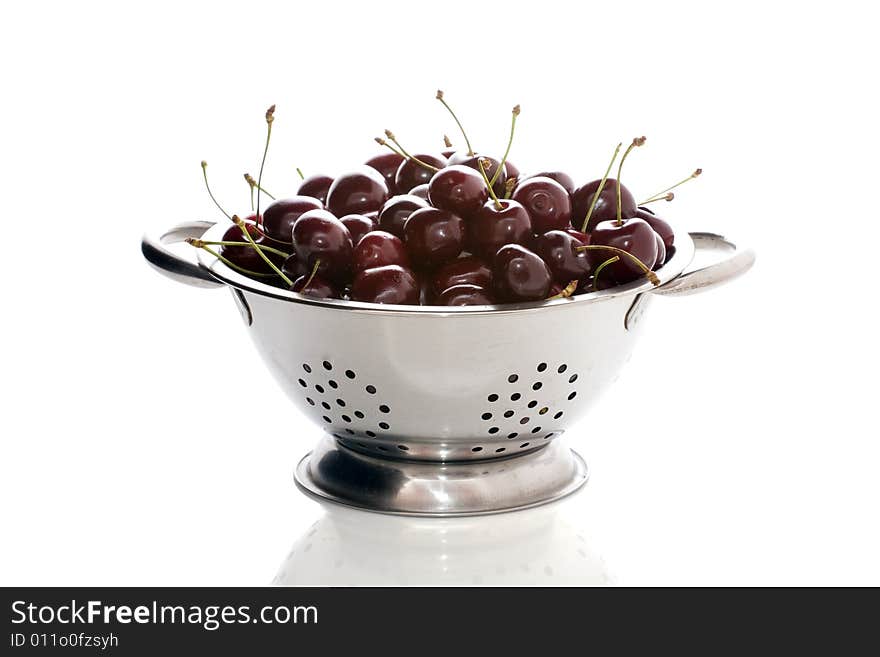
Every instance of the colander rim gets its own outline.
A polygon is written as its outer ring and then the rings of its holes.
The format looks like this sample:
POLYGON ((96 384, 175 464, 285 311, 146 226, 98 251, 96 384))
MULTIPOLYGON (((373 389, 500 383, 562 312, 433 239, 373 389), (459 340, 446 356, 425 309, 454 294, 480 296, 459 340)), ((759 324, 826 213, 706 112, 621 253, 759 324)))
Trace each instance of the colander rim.
MULTIPOLYGON (((595 303, 625 296, 633 296, 658 288, 646 279, 642 278, 624 285, 567 298, 522 303, 449 307, 440 306, 380 304, 342 300, 316 299, 265 284, 237 272, 206 251, 199 249, 197 255, 200 265, 218 281, 234 289, 282 301, 330 309, 396 315, 440 316, 465 315, 497 315, 541 310, 573 304, 595 303)), ((674 230, 674 252, 671 258, 655 272, 662 286, 678 277, 693 260, 695 249, 693 240, 687 231, 674 230)), ((202 239, 220 241, 228 226, 218 223, 207 230, 202 239)))

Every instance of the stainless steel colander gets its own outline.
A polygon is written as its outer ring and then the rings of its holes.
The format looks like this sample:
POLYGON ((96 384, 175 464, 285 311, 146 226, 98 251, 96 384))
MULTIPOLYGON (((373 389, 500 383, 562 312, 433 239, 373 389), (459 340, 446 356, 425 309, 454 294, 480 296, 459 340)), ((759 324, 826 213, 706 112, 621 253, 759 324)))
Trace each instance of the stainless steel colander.
POLYGON ((157 239, 145 237, 141 248, 146 259, 165 275, 194 286, 229 287, 262 358, 293 403, 326 432, 316 448, 297 467, 297 483, 308 493, 341 503, 383 512, 440 515, 490 513, 536 505, 567 495, 586 481, 586 469, 580 458, 558 440, 617 377, 638 336, 641 318, 654 295, 683 295, 718 285, 746 271, 755 260, 751 250, 740 250, 719 235, 676 233, 674 255, 657 273, 662 285, 656 288, 646 281, 567 299, 515 305, 458 307, 388 306, 336 300, 316 300, 272 287, 242 276, 201 250, 198 263, 180 258, 162 245, 190 237, 220 240, 225 227, 197 221, 179 225, 157 239), (697 248, 731 251, 724 261, 684 274, 697 248), (560 324, 579 327, 577 331, 554 331, 553 340, 540 339, 560 324))

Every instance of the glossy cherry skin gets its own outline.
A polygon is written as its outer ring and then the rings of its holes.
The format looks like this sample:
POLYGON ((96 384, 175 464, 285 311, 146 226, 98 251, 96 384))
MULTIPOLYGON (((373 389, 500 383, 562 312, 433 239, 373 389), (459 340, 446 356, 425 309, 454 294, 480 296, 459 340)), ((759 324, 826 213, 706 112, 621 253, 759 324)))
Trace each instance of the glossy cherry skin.
POLYGON ((421 269, 430 269, 456 259, 462 251, 465 239, 465 222, 461 217, 448 211, 431 207, 418 209, 410 215, 404 226, 404 242, 414 265, 421 269))
POLYGON ((665 263, 667 258, 667 252, 665 243, 662 237, 657 233, 657 244, 658 252, 657 259, 655 265, 652 269, 657 269, 665 263))
POLYGON ((545 171, 529 176, 529 178, 542 177, 549 178, 557 182, 570 194, 574 193, 576 186, 574 180, 569 174, 561 171, 545 171))
POLYGON ((301 182, 297 191, 297 195, 312 197, 318 199, 323 205, 326 201, 327 195, 329 189, 332 184, 334 179, 329 176, 321 174, 316 174, 306 178, 301 182))
POLYGON ((343 223, 326 210, 312 210, 302 215, 295 223, 292 231, 295 251, 300 260, 311 271, 317 259, 321 260, 317 273, 335 283, 344 281, 350 277, 353 247, 350 233, 343 223))
POLYGON ((461 285, 471 285, 491 290, 492 284, 492 270, 485 261, 475 256, 466 256, 449 262, 433 272, 429 280, 430 290, 436 298, 449 288, 461 285))
POLYGON ((428 199, 429 191, 429 184, 423 184, 415 187, 409 191, 409 195, 416 196, 426 200, 428 199))
POLYGON ((534 301, 548 298, 552 282, 551 273, 545 262, 535 253, 518 244, 509 244, 498 250, 493 263, 493 275, 495 291, 501 301, 511 302, 534 301))
POLYGON ((597 282, 593 275, 588 276, 581 280, 574 294, 576 295, 587 294, 594 292, 612 288, 618 285, 607 273, 607 268, 601 271, 597 282))
MULTIPOLYGON (((617 218, 617 180, 608 177, 591 215, 586 232, 591 232, 599 222, 617 218)), ((572 195, 572 225, 580 231, 601 180, 594 180, 576 189, 572 195)), ((621 215, 623 219, 634 218, 637 208, 636 201, 632 194, 626 187, 621 185, 621 215)))
POLYGON ((340 218, 340 220, 348 229, 351 235, 352 242, 355 247, 363 236, 377 228, 377 220, 366 215, 352 214, 340 218))
POLYGON ((397 170, 405 158, 397 153, 389 152, 374 156, 366 161, 365 164, 375 169, 383 176, 390 195, 394 195, 398 193, 395 180, 397 170))
POLYGON ((409 216, 417 210, 429 207, 428 203, 425 199, 409 194, 404 194, 390 198, 383 206, 378 216, 378 228, 402 238, 404 234, 404 225, 409 216))
POLYGON ((540 234, 553 230, 562 230, 570 226, 571 214, 571 202, 569 194, 558 182, 546 177, 534 177, 526 180, 517 185, 512 195, 512 199, 523 205, 530 215, 533 233, 540 234))
POLYGON ((291 198, 278 200, 267 206, 263 212, 261 226, 263 231, 269 238, 289 245, 292 241, 292 229, 295 222, 303 213, 317 209, 323 209, 323 203, 317 199, 309 196, 295 196, 291 198))
POLYGON ((438 297, 435 305, 446 306, 491 305, 497 303, 494 296, 491 291, 475 285, 461 284, 449 288, 438 297))
POLYGON ((509 159, 505 163, 505 168, 507 179, 517 179, 521 177, 521 173, 518 167, 513 164, 509 159))
POLYGON ((387 186, 381 174, 371 167, 365 167, 360 170, 340 175, 334 181, 328 191, 326 203, 327 209, 338 217, 350 214, 363 214, 378 210, 387 199, 389 195, 387 186))
POLYGON ((317 298, 340 298, 338 288, 329 281, 317 275, 313 277, 307 274, 296 279, 290 289, 294 292, 307 296, 317 298))
POLYGON ((529 214, 521 204, 512 200, 500 200, 501 209, 497 209, 493 200, 490 200, 476 213, 468 220, 468 250, 474 254, 491 261, 502 246, 514 243, 525 244, 531 239, 532 229, 529 214))
MULTIPOLYGON (((403 194, 407 193, 415 187, 429 182, 434 173, 431 169, 426 168, 412 160, 406 160, 399 165, 395 177, 395 183, 398 193, 403 194)), ((447 164, 447 159, 427 154, 416 154, 415 157, 427 164, 439 169, 444 168, 447 164)))
POLYGON ((548 266, 555 282, 560 283, 563 287, 573 280, 578 280, 588 275, 590 271, 590 262, 585 251, 577 249, 584 245, 573 236, 561 230, 553 230, 538 237, 534 244, 534 252, 538 254, 548 266))
POLYGON ((471 168, 461 165, 451 165, 434 174, 429 184, 428 197, 430 204, 437 208, 445 210, 466 218, 470 216, 482 207, 489 197, 489 190, 481 174, 471 168))
POLYGON ((663 240, 667 250, 674 245, 674 231, 672 227, 668 222, 656 215, 649 208, 639 207, 636 211, 635 216, 644 220, 658 233, 663 240))
POLYGON ((418 305, 420 298, 420 285, 412 271, 398 265, 390 265, 370 269, 360 272, 355 276, 350 295, 352 300, 357 301, 384 304, 418 305))
MULTIPOLYGON (((647 222, 638 218, 624 220, 619 226, 616 220, 604 221, 597 224, 591 235, 591 246, 612 246, 625 251, 636 257, 649 269, 655 266, 658 256, 657 235, 647 222)), ((628 257, 620 255, 620 260, 606 267, 600 276, 605 275, 622 284, 644 276, 644 272, 628 257)), ((593 269, 616 254, 613 252, 600 249, 590 249, 587 254, 593 269)))
POLYGON ((403 241, 390 233, 383 231, 374 231, 365 235, 354 248, 352 265, 355 274, 368 269, 390 265, 398 265, 409 268, 410 259, 403 241))
POLYGON ((564 233, 565 232, 573 237, 577 240, 583 245, 588 245, 590 242, 590 236, 586 233, 584 233, 572 227, 568 227, 564 229, 564 233))
MULTIPOLYGON (((451 156, 448 162, 449 166, 456 165, 462 165, 471 168, 480 173, 479 160, 488 160, 489 165, 485 170, 486 176, 490 181, 498 170, 500 162, 493 158, 477 155, 469 155, 464 151, 458 151, 451 156)), ((496 180, 493 186, 493 190, 500 199, 504 194, 506 181, 508 177, 505 168, 501 173, 496 180)))

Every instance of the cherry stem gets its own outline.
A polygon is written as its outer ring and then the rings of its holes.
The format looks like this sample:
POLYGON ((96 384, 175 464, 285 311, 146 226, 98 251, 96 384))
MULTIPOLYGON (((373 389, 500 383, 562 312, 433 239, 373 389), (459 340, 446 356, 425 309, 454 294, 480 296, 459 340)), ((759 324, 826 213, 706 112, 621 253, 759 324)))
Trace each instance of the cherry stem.
POLYGON ((211 199, 219 210, 229 219, 233 218, 226 212, 216 199, 213 194, 211 190, 208 182, 207 173, 207 163, 205 160, 201 160, 201 166, 202 170, 206 188, 211 199))
POLYGON ((619 143, 616 148, 606 170, 594 195, 581 229, 581 232, 586 233, 590 219, 598 200, 607 180, 608 175, 619 152, 622 147, 622 143, 619 143))
POLYGON ((320 259, 316 259, 315 263, 312 269, 309 277, 304 284, 302 289, 307 288, 314 278, 318 270, 321 261, 320 259))
POLYGON ((409 154, 396 139, 395 135, 391 131, 386 129, 385 134, 397 147, 400 151, 400 154, 407 159, 413 161, 423 167, 434 172, 438 172, 440 169, 421 160, 409 154))
POLYGON ((444 134, 443 136, 444 144, 446 148, 452 148, 453 146, 452 142, 451 141, 448 136, 444 134))
POLYGON ((512 116, 510 134, 506 150, 502 159, 497 169, 490 182, 490 188, 496 182, 502 171, 507 160, 512 144, 514 136, 516 121, 520 113, 520 106, 516 105, 512 111, 512 116))
POLYGON ((239 227, 246 238, 261 257, 290 288, 293 284, 292 281, 267 257, 259 245, 257 245, 247 230, 246 224, 237 215, 233 215, 232 221, 239 227))
MULTIPOLYGON (((256 213, 259 218, 260 214, 260 205, 262 188, 261 185, 263 172, 269 145, 274 117, 275 106, 273 103, 267 110, 265 114, 265 118, 267 126, 267 134, 258 177, 256 184, 257 192, 256 213)), ((249 237, 246 231, 243 232, 249 237)), ((258 247, 258 252, 262 254, 258 247)))
POLYGON ((197 248, 201 248, 231 268, 251 277, 270 277, 273 275, 260 272, 256 272, 240 267, 206 245, 203 241, 192 238, 187 238, 185 242, 197 248))
POLYGON ((619 163, 616 183, 617 189, 617 226, 622 225, 623 221, 622 221, 621 174, 623 165, 627 157, 633 148, 642 146, 647 139, 643 136, 632 139, 632 143, 627 148, 619 163))
MULTIPOLYGON (((238 246, 245 246, 253 248, 252 242, 242 241, 212 241, 196 239, 189 242, 194 246, 199 247, 205 245, 238 246)), ((259 246, 264 250, 289 259, 290 254, 275 248, 264 245, 259 246)))
POLYGON ((584 246, 576 247, 576 250, 606 250, 616 254, 628 257, 632 261, 640 268, 651 283, 656 286, 660 284, 659 279, 653 271, 649 268, 639 259, 634 255, 622 249, 616 247, 603 245, 586 245, 584 246))
POLYGON ((244 175, 245 179, 252 188, 252 194, 254 188, 266 195, 273 200, 276 200, 276 197, 270 193, 264 188, 259 185, 249 174, 245 173, 244 175))
POLYGON ((667 188, 648 197, 648 199, 639 203, 640 206, 657 200, 665 199, 671 201, 674 196, 667 198, 667 193, 676 188, 697 177, 702 174, 702 169, 698 167, 690 176, 667 188))
POLYGON ((505 188, 504 199, 510 199, 514 190, 518 183, 518 179, 514 177, 509 179, 505 183, 505 188))
POLYGON ((392 145, 390 144, 384 139, 380 137, 375 137, 374 141, 380 145, 386 147, 393 152, 403 158, 406 159, 405 155, 392 145))
POLYGON ((579 281, 577 280, 572 280, 557 294, 549 297, 545 300, 550 300, 570 297, 574 293, 577 288, 579 281))
POLYGON ((254 210, 254 194, 255 182, 249 174, 245 173, 244 177, 246 181, 249 185, 250 191, 250 207, 252 213, 254 210))
POLYGON ((302 171, 299 167, 296 167, 296 171, 299 176, 301 181, 305 180, 305 177, 302 171))
POLYGON ((475 154, 470 142, 461 123, 453 111, 444 98, 444 94, 442 90, 438 90, 436 94, 436 99, 440 101, 455 121, 466 143, 468 150, 468 156, 472 156, 475 154))
POLYGON ((493 189, 486 172, 484 162, 488 161, 478 157, 477 161, 480 172, 482 174, 483 178, 487 185, 489 193, 494 202, 495 208, 500 211, 503 207, 493 189))
POLYGON ((664 200, 668 202, 672 201, 675 197, 675 195, 672 191, 665 194, 665 195, 648 199, 639 203, 638 205, 642 206, 659 201, 664 200))
POLYGON ((619 256, 616 255, 601 263, 596 269, 593 275, 594 278, 593 283, 593 291, 598 291, 598 276, 605 268, 611 264, 620 260, 619 256))

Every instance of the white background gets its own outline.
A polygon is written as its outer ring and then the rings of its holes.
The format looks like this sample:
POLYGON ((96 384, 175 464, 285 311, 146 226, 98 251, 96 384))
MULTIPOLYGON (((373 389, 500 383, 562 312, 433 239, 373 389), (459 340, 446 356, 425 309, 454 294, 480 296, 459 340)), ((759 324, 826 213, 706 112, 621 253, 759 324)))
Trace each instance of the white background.
POLYGON ((293 191, 295 171, 338 173, 377 151, 370 139, 388 126, 416 150, 437 149, 444 132, 461 142, 433 94, 442 87, 484 152, 502 148, 513 103, 523 108, 511 157, 522 169, 564 168, 581 181, 599 176, 615 143, 645 133, 649 142, 629 159, 624 179, 641 197, 702 166, 705 173, 662 210, 675 224, 691 229, 720 231, 756 247, 759 262, 748 276, 709 295, 656 300, 644 339, 625 373, 579 431, 575 445, 591 464, 589 527, 617 581, 624 584, 880 584, 876 290, 878 277, 877 40, 865 3, 691 3, 445 2, 245 3, 5 3, 0 24, 3 99, 0 105, 0 205, 6 228, 2 256, 2 455, 0 459, 0 584, 261 584, 270 581, 294 541, 321 512, 291 484, 292 467, 316 439, 316 430, 296 416, 257 358, 227 293, 176 286, 147 267, 139 254, 139 235, 187 218, 220 219, 201 186, 199 161, 206 158, 218 197, 239 211, 246 209, 245 170, 256 174, 264 132, 263 111, 273 101, 278 107, 265 184, 276 195, 293 191))

